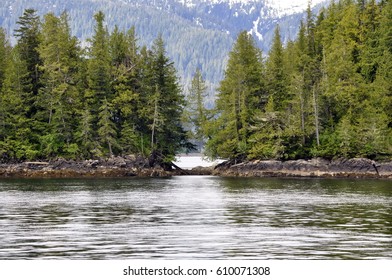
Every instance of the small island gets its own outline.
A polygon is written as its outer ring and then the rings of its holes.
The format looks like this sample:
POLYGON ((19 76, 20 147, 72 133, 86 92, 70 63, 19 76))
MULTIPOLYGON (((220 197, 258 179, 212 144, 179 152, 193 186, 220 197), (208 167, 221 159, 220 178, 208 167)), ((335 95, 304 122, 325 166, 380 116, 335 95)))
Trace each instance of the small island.
POLYGON ((203 75, 203 65, 197 66, 189 88, 183 88, 173 62, 167 56, 162 34, 149 46, 139 46, 135 26, 123 31, 117 26, 106 26, 104 12, 96 12, 94 30, 86 48, 72 33, 67 12, 57 15, 49 13, 40 18, 34 9, 27 9, 20 17, 14 34, 16 43, 12 46, 9 36, 0 28, 0 177, 6 177, 165 176, 189 174, 209 174, 225 176, 264 176, 359 177, 390 178, 392 153, 392 65, 390 26, 391 1, 354 3, 350 1, 338 1, 314 15, 309 7, 295 40, 282 42, 279 26, 275 28, 274 38, 268 54, 261 52, 249 31, 240 32, 229 54, 224 77, 212 97, 215 104, 207 106, 207 99, 211 101, 203 75), (228 160, 214 168, 199 168, 195 170, 184 170, 173 163, 177 154, 189 152, 196 149, 212 159, 222 158, 228 160))

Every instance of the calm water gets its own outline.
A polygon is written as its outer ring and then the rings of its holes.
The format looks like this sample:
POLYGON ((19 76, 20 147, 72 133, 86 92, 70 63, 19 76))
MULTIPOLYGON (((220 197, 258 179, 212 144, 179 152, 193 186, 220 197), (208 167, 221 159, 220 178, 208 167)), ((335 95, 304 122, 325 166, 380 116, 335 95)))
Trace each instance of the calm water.
POLYGON ((191 177, 185 176, 162 179, 148 179, 34 180, 0 180, 0 259, 118 259, 141 258, 192 259, 355 259, 392 259, 392 181, 368 180, 271 179, 232 179, 213 177, 191 177))

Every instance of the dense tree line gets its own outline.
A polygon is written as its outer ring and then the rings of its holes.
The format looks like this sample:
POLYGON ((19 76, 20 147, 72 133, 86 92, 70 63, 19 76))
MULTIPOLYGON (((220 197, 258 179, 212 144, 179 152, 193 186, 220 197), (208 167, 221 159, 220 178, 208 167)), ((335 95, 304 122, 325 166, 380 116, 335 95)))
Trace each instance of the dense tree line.
POLYGON ((146 45, 149 49, 157 36, 161 34, 165 41, 165 47, 168 56, 173 61, 185 90, 189 87, 193 75, 197 67, 201 68, 208 87, 207 103, 212 108, 214 101, 214 91, 218 82, 222 79, 226 56, 230 49, 233 42, 232 37, 219 29, 207 29, 192 23, 192 19, 183 18, 176 13, 160 9, 153 5, 153 1, 149 4, 145 1, 140 1, 74 0, 2 0, 0 7, 0 25, 11 35, 12 45, 15 41, 13 30, 17 29, 16 18, 23 14, 24 8, 35 7, 38 15, 44 15, 53 11, 58 17, 64 9, 69 15, 69 23, 72 33, 83 43, 91 37, 94 31, 95 20, 93 15, 98 11, 103 11, 105 15, 105 22, 109 32, 113 32, 117 24, 119 30, 127 30, 134 25, 140 46, 146 45))
POLYGON ((4 31, 0 30, 0 153, 2 160, 28 160, 61 157, 77 159, 129 154, 153 155, 153 160, 163 163, 170 162, 178 151, 193 146, 187 141, 186 134, 181 125, 181 119, 185 102, 173 63, 168 59, 162 37, 156 38, 151 48, 139 47, 134 27, 125 32, 116 27, 110 34, 104 23, 105 15, 101 12, 94 15, 95 23, 94 34, 90 40, 87 48, 83 49, 76 38, 71 35, 67 13, 56 16, 50 12, 41 19, 33 9, 27 9, 18 21, 18 28, 14 31, 18 42, 12 48, 4 31))
POLYGON ((291 159, 317 157, 352 157, 391 158, 392 152, 392 1, 342 0, 332 4, 316 17, 309 8, 296 40, 283 45, 278 25, 268 56, 262 53, 249 33, 241 31, 229 55, 225 75, 219 86, 215 106, 211 111, 205 108, 208 84, 203 77, 202 65, 195 65, 196 71, 188 89, 188 99, 184 98, 173 63, 167 56, 162 36, 158 36, 150 47, 140 47, 134 28, 124 31, 116 27, 109 33, 102 11, 94 15, 94 33, 85 49, 72 34, 67 13, 56 16, 50 13, 41 18, 31 9, 26 10, 19 20, 14 34, 18 41, 12 47, 4 30, 0 30, 0 153, 2 160, 28 160, 61 157, 78 159, 127 154, 140 154, 162 163, 171 161, 178 152, 193 148, 187 139, 194 139, 199 148, 204 143, 207 156, 235 159, 291 159))
POLYGON ((206 151, 209 156, 237 159, 290 159, 316 157, 357 157, 384 158, 392 156, 392 1, 340 0, 321 11, 317 17, 308 9, 307 16, 300 26, 300 30, 296 40, 290 42, 283 47, 278 25, 268 56, 264 57, 260 52, 251 36, 246 32, 240 33, 229 55, 229 59, 224 78, 219 86, 214 120, 203 124, 208 139, 206 151))

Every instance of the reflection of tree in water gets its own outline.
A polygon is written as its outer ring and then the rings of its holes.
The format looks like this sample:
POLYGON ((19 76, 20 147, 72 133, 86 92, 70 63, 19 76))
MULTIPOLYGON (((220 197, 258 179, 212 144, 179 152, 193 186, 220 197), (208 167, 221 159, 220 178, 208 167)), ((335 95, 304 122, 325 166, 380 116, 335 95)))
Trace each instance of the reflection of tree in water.
POLYGON ((135 209, 125 204, 112 204, 106 205, 95 204, 91 205, 87 205, 87 207, 82 209, 82 215, 84 217, 83 212, 85 212, 86 218, 85 222, 93 225, 114 224, 121 223, 125 223, 129 222, 132 218, 132 216, 136 213, 135 209))
POLYGON ((262 222, 259 220, 261 220, 256 208, 249 207, 245 206, 229 206, 227 209, 226 216, 230 223, 233 223, 237 225, 246 226, 251 226, 257 222, 262 222))
POLYGON ((44 227, 52 227, 67 224, 72 218, 72 208, 65 204, 48 204, 43 206, 27 208, 24 207, 14 210, 19 213, 22 213, 18 219, 18 221, 28 227, 33 227, 37 228, 44 227))

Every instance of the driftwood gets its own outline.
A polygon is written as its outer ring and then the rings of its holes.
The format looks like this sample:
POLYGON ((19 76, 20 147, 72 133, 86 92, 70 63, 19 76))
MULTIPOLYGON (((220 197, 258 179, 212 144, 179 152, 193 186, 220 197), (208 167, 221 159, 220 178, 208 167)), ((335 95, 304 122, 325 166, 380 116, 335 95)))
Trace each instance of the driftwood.
POLYGON ((175 168, 176 170, 181 171, 179 172, 183 175, 189 175, 191 174, 187 171, 181 168, 172 162, 171 161, 171 166, 175 168))
POLYGON ((45 165, 46 166, 50 164, 47 162, 25 162, 26 165, 45 165))
POLYGON ((379 172, 378 167, 374 161, 373 160, 372 165, 374 168, 378 176, 380 176, 379 172))
POLYGON ((165 163, 164 158, 161 153, 157 151, 153 151, 149 157, 148 161, 150 167, 159 166, 165 170, 166 171, 170 171, 174 168, 175 170, 179 171, 181 175, 190 175, 190 173, 183 169, 178 166, 172 162, 166 162, 165 163))

